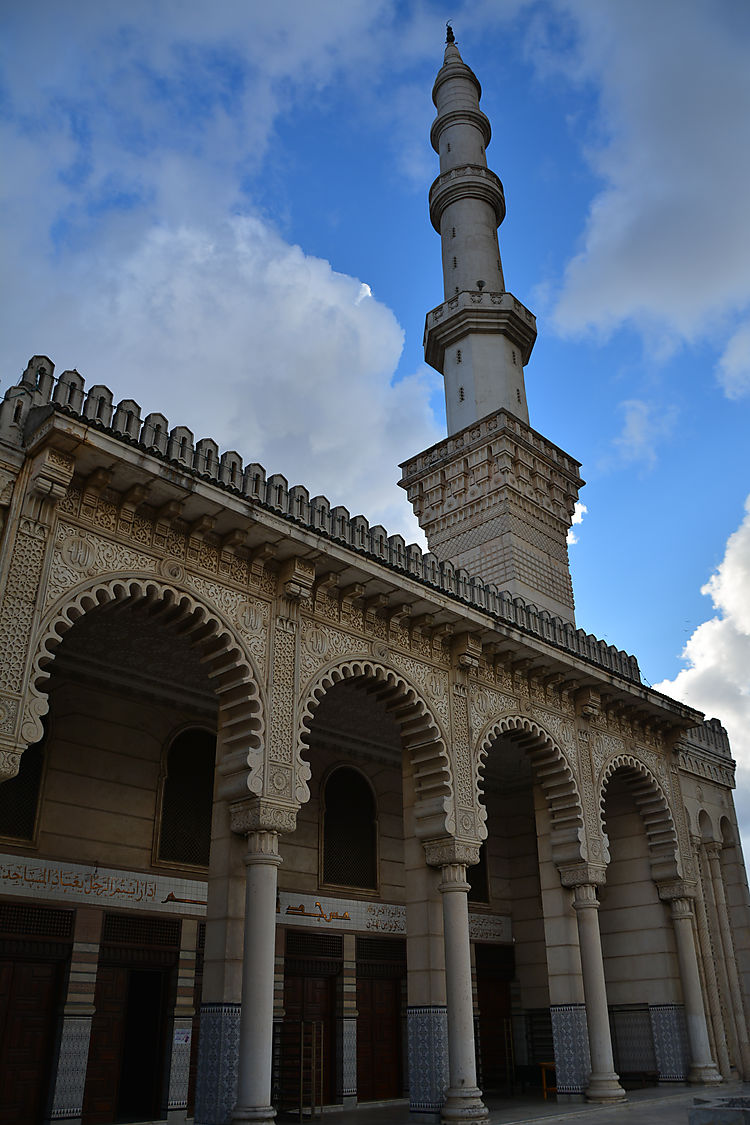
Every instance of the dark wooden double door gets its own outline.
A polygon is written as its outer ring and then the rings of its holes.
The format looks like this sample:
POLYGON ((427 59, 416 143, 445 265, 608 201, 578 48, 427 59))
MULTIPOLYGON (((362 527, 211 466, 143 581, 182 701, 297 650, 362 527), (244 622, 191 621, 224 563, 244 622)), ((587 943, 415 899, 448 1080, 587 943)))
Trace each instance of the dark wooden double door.
POLYGON ((475 948, 476 966, 477 996, 479 1011, 479 1040, 478 1045, 480 1082, 485 1091, 496 1091, 512 1088, 515 1076, 514 1055, 512 1036, 510 983, 514 976, 513 947, 484 944, 477 944, 475 948))
POLYGON ((170 971, 162 967, 142 967, 124 964, 99 964, 95 1001, 96 1012, 92 1026, 83 1112, 83 1125, 106 1125, 119 1119, 130 1120, 159 1118, 165 1098, 166 1068, 165 1039, 167 1002, 170 991, 170 971))
POLYGON ((0 955, 0 1125, 35 1125, 44 1119, 50 1094, 51 1071, 55 1032, 59 1019, 64 979, 64 962, 61 958, 50 959, 16 956, 11 959, 0 955))
POLYGON ((397 976, 364 976, 357 974, 357 1101, 387 1100, 399 1097, 402 1093, 402 978, 397 976))

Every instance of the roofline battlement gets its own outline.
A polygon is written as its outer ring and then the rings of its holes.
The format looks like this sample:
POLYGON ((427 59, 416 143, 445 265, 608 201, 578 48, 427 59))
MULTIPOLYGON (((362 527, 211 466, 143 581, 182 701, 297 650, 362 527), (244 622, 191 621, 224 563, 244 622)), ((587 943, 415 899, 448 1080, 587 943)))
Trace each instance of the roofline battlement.
POLYGON ((633 683, 642 684, 637 659, 527 601, 433 555, 379 525, 371 525, 363 515, 351 516, 347 508, 332 505, 326 496, 311 496, 303 485, 290 486, 282 474, 268 475, 260 463, 245 464, 236 451, 221 452, 217 443, 208 437, 195 442, 193 433, 187 426, 170 427, 165 415, 152 412, 142 419, 140 405, 132 399, 116 401, 111 389, 100 383, 86 389, 84 376, 72 369, 54 377, 54 364, 45 356, 33 356, 18 383, 9 388, 0 407, 0 442, 25 449, 50 413, 71 417, 191 476, 284 517, 313 532, 333 540, 454 599, 633 683))

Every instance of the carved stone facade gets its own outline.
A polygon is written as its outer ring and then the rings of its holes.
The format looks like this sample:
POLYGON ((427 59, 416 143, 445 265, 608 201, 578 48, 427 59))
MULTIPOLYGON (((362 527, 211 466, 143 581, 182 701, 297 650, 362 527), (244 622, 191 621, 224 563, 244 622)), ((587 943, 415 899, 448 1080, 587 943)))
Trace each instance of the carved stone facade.
POLYGON ((648 1081, 710 1081, 737 1071, 750 1078, 746 1008, 750 971, 748 893, 732 800, 735 767, 721 725, 643 685, 635 659, 574 627, 563 539, 578 485, 577 464, 506 412, 496 432, 486 417, 463 451, 449 438, 453 469, 465 457, 463 493, 428 451, 409 463, 410 484, 434 508, 480 522, 496 502, 504 531, 554 560, 554 575, 518 585, 471 576, 450 546, 431 555, 262 469, 152 414, 141 424, 139 406, 67 371, 55 380, 50 360, 36 355, 0 409, 0 777, 0 953, 22 995, 33 975, 47 983, 32 998, 43 1033, 27 1061, 20 1120, 38 1120, 51 1104, 55 1120, 194 1117, 200 1125, 272 1120, 272 1110, 301 1108, 407 1096, 422 1120, 485 1120, 472 1049, 476 1015, 482 1079, 489 1093, 513 1082, 518 1064, 532 1088, 555 1058, 559 1096, 620 1099, 618 1072, 648 1081), (138 1058, 150 1066, 136 1105, 117 1092, 138 1058), (653 1067, 633 1064, 633 1027, 646 1028, 653 1067), (202 745, 215 735, 217 752, 201 775, 202 745))

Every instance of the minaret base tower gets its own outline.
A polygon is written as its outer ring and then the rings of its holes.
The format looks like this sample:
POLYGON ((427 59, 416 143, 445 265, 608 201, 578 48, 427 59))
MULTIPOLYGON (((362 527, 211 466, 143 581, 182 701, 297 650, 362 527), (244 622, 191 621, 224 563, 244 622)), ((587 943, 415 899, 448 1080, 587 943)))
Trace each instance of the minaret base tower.
POLYGON ((577 472, 581 465, 511 413, 500 409, 403 463, 400 485, 404 487, 431 550, 442 561, 448 561, 570 622, 574 622, 574 604, 566 541, 579 489, 584 483, 577 472))

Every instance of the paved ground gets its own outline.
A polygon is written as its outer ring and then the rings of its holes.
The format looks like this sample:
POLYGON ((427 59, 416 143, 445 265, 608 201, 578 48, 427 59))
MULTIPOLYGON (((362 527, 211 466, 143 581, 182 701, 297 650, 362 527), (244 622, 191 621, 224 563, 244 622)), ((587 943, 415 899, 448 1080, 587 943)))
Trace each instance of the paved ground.
MULTIPOLYGON (((539 1097, 520 1097, 512 1099, 488 1099, 491 1125, 555 1125, 572 1125, 579 1122, 583 1125, 688 1125, 688 1112, 697 1098, 723 1097, 741 1095, 750 1096, 750 1084, 728 1083, 714 1090, 699 1087, 671 1086, 629 1091, 627 1103, 605 1107, 583 1104, 558 1104, 553 1100, 545 1102, 539 1097)), ((325 1125, 410 1125, 408 1107, 405 1103, 344 1112, 333 1110, 315 1119, 325 1125)), ((305 1116, 304 1121, 310 1124, 310 1118, 305 1116)))

